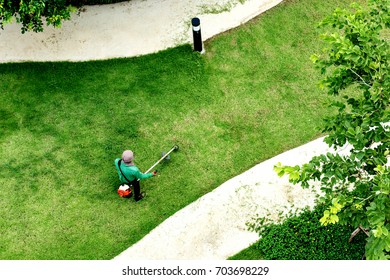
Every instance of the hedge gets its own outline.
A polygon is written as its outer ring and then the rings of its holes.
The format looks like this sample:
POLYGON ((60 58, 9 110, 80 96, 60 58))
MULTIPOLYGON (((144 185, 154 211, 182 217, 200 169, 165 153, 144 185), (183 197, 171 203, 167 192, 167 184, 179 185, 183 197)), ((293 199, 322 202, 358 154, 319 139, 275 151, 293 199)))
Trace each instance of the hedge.
POLYGON ((298 216, 294 216, 287 219, 281 224, 274 224, 266 226, 261 233, 262 237, 258 243, 258 248, 264 259, 275 260, 358 260, 363 258, 365 248, 366 237, 362 232, 355 236, 350 244, 348 241, 354 228, 350 226, 345 226, 338 224, 325 226, 321 226, 319 219, 322 217, 325 206, 318 206, 312 211, 306 209, 298 216))

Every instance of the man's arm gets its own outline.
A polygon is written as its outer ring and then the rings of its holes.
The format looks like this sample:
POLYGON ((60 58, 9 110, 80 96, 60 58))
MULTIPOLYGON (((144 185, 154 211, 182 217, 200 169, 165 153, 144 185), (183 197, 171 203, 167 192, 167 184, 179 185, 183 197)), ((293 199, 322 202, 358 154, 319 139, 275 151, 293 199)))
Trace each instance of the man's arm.
POLYGON ((137 167, 134 166, 133 168, 134 174, 135 177, 140 180, 149 178, 153 176, 155 175, 152 173, 147 173, 145 174, 141 172, 140 171, 137 167))

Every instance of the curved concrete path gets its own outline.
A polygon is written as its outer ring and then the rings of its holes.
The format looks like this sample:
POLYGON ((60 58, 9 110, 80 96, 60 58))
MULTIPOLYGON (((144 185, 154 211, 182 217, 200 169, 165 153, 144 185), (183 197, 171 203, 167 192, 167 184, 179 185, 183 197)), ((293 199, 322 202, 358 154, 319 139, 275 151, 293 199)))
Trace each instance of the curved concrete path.
POLYGON ((45 27, 45 32, 21 34, 20 25, 15 23, 6 25, 4 30, 0 30, 0 62, 45 61, 82 61, 135 56, 152 53, 192 41, 191 19, 198 16, 201 20, 202 38, 205 40, 217 34, 239 25, 283 1, 281 0, 246 0, 243 5, 237 0, 198 0, 194 1, 170 0, 133 0, 125 2, 110 5, 96 6, 86 6, 79 15, 74 13, 70 21, 64 21, 62 28, 45 27), (230 8, 229 12, 216 13, 230 8))

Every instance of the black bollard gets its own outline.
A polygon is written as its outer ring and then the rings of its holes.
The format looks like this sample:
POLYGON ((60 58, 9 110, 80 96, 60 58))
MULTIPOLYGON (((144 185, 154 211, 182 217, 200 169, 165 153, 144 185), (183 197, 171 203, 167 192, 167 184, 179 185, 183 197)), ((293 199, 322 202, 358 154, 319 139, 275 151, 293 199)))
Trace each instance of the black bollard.
POLYGON ((195 18, 192 19, 193 40, 194 42, 194 51, 202 52, 203 49, 202 44, 201 32, 200 23, 200 19, 195 17, 195 18))

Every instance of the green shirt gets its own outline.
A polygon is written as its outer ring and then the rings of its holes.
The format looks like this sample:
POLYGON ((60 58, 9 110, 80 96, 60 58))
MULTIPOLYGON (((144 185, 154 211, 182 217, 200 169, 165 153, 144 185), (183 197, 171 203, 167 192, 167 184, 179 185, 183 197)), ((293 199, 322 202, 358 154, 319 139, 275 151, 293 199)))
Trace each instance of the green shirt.
MULTIPOLYGON (((130 180, 130 182, 136 179, 145 179, 149 178, 153 176, 153 173, 149 173, 145 174, 141 172, 140 171, 137 166, 127 166, 122 160, 121 163, 120 167, 122 171, 128 180, 130 180)), ((121 158, 117 158, 116 160, 115 158, 115 165, 118 172, 119 177, 120 181, 124 183, 128 183, 126 179, 123 176, 121 172, 118 167, 118 163, 120 159, 121 158)))

